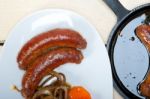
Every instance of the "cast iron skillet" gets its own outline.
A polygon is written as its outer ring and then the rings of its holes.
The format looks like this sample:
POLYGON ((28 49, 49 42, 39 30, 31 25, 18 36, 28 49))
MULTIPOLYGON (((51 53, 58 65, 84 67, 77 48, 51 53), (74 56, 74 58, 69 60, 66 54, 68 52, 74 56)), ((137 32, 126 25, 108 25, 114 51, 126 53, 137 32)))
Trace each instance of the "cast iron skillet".
POLYGON ((138 86, 139 84, 144 78, 149 69, 149 57, 148 52, 144 46, 140 41, 135 34, 135 28, 139 25, 148 23, 150 19, 149 14, 150 16, 150 4, 146 4, 138 7, 130 11, 124 8, 118 0, 104 0, 104 1, 113 11, 116 14, 117 18, 117 23, 113 29, 109 37, 107 44, 108 53, 110 58, 112 69, 113 76, 114 80, 114 85, 117 90, 125 98, 138 99, 145 98, 139 94, 138 90, 138 86))

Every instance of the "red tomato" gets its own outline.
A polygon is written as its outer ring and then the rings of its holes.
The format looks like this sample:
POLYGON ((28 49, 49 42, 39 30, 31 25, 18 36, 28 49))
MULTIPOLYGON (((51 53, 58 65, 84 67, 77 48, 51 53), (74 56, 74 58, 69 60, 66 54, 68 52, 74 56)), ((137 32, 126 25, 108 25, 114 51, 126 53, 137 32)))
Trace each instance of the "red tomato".
POLYGON ((87 90, 82 87, 78 86, 76 86, 72 88, 69 90, 69 99, 91 99, 91 95, 90 94, 87 90))

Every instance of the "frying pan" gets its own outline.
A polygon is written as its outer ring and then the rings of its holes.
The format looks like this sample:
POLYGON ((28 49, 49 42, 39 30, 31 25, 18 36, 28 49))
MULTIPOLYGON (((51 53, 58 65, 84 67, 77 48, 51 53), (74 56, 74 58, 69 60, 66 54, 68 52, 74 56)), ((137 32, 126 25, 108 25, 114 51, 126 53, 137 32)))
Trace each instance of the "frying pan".
POLYGON ((117 0, 104 0, 104 1, 113 11, 116 14, 117 18, 117 22, 112 31, 108 39, 107 44, 108 53, 110 58, 112 69, 113 76, 114 80, 114 86, 117 90, 124 98, 137 99, 145 98, 145 97, 140 95, 138 89, 139 85, 146 75, 149 69, 149 57, 148 52, 144 46, 140 41, 135 34, 135 28, 139 25, 149 23, 150 9, 150 4, 146 4, 138 7, 130 11, 123 7, 121 3, 117 0))

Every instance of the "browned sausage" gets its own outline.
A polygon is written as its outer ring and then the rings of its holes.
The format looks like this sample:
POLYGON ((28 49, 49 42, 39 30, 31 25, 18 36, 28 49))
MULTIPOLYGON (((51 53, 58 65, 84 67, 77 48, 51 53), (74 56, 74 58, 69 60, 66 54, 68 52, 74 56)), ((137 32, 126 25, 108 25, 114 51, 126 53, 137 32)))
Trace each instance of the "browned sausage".
POLYGON ((44 53, 45 53, 49 50, 57 47, 72 47, 82 49, 86 48, 87 44, 87 43, 83 37, 77 32, 69 29, 56 29, 49 31, 41 34, 34 37, 25 44, 22 48, 18 55, 17 60, 17 61, 19 65, 20 69, 22 69, 26 70, 36 58, 44 53))
POLYGON ((74 48, 57 48, 59 49, 52 50, 47 53, 44 55, 36 59, 32 65, 32 66, 29 67, 26 72, 22 80, 22 94, 26 99, 33 96, 34 93, 39 84, 43 77, 44 77, 51 71, 61 65, 67 63, 75 63, 79 64, 83 58, 83 57, 82 53, 78 50, 77 50, 74 48))
MULTIPOLYGON (((147 97, 150 97, 150 73, 147 74, 149 75, 147 75, 145 80, 139 85, 139 88, 140 94, 147 97)), ((149 99, 150 98, 148 98, 148 99, 149 99)))
MULTIPOLYGON (((137 27, 136 30, 136 34, 137 36, 148 50, 150 53, 150 25, 141 25, 137 27)), ((139 86, 139 90, 141 94, 142 95, 148 97, 150 97, 150 73, 149 71, 145 79, 139 86)))
POLYGON ((136 30, 136 34, 137 36, 145 46, 150 52, 150 25, 141 25, 137 27, 136 30))

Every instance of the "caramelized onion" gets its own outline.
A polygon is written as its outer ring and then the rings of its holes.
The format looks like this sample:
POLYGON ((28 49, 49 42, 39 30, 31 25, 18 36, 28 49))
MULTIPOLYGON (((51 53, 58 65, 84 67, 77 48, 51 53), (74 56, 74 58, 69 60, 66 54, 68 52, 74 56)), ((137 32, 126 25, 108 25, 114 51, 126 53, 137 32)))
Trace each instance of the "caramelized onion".
POLYGON ((32 99, 68 99, 68 90, 72 87, 67 83, 66 82, 66 78, 64 74, 55 72, 56 71, 51 71, 53 72, 50 72, 48 76, 49 76, 47 79, 42 82, 42 84, 40 84, 32 99), (57 79, 50 84, 46 85, 46 83, 47 83, 53 79, 54 78, 55 78, 57 79))

